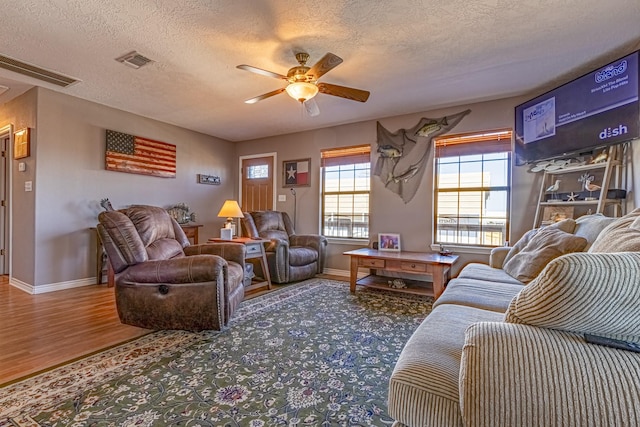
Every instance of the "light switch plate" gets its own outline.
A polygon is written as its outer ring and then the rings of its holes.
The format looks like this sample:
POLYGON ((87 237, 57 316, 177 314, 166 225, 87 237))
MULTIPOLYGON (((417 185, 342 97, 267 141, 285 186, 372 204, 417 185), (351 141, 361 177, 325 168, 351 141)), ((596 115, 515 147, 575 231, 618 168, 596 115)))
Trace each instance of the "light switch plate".
POLYGON ((286 202, 286 195, 282 194, 281 194, 279 195, 278 196, 278 201, 281 202, 286 202))
POLYGON ((18 165, 18 171, 23 172, 26 170, 26 163, 24 162, 19 162, 18 165))

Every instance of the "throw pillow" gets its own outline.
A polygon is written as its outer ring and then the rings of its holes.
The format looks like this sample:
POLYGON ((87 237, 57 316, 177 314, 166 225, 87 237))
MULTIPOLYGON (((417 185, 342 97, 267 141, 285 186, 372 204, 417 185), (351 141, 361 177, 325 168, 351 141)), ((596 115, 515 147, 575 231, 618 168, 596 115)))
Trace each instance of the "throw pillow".
POLYGON ((640 252, 640 208, 618 219, 603 229, 595 241, 589 249, 589 252, 594 253, 631 252, 640 252))
POLYGON ((575 236, 555 228, 546 227, 537 232, 525 247, 505 264, 503 268, 506 273, 524 283, 528 283, 536 277, 550 261, 564 254, 581 251, 583 250, 587 243, 585 238, 575 236))
MULTIPOLYGON (((523 250, 530 241, 537 233, 542 228, 536 228, 529 231, 523 235, 521 239, 519 239, 509 251, 505 258, 503 262, 503 266, 512 258, 517 254, 523 250)), ((545 227, 545 229, 558 229, 567 233, 573 233, 576 226, 576 220, 569 218, 558 222, 545 227)))
POLYGON ((558 258, 550 262, 537 278, 519 292, 511 302, 505 316, 505 321, 579 333, 588 333, 626 341, 640 342, 640 287, 637 282, 640 275, 640 253, 616 253, 608 254, 586 253, 573 253, 558 258))
POLYGON ((596 214, 584 215, 576 219, 576 226, 573 233, 574 235, 586 238, 588 242, 587 247, 583 250, 587 251, 597 238, 601 231, 618 218, 604 216, 601 212, 596 214))

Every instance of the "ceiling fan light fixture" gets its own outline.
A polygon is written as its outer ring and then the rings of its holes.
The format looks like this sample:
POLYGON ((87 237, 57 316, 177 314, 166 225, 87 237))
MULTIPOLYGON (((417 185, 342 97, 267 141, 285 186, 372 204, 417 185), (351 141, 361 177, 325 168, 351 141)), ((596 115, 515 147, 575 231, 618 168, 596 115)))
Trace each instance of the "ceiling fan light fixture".
POLYGON ((285 89, 289 96, 298 101, 302 103, 314 97, 318 93, 319 89, 315 84, 306 82, 295 82, 289 84, 285 89))

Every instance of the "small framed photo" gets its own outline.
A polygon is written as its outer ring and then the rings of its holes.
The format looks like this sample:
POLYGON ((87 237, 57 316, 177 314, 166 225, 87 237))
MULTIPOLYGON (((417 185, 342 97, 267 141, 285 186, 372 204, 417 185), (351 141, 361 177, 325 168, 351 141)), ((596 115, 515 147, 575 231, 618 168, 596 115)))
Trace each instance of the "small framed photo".
POLYGON ((401 248, 400 234, 386 233, 379 233, 378 236, 378 250, 383 251, 391 251, 400 252, 401 248))
POLYGON ((542 223, 545 224, 551 224, 569 218, 573 218, 574 212, 574 207, 570 206, 545 206, 543 210, 542 223))
POLYGON ((30 156, 30 128, 25 128, 14 132, 14 145, 13 149, 14 155, 14 159, 18 159, 25 158, 30 156))
POLYGON ((283 187, 293 187, 310 186, 310 174, 311 158, 306 159, 288 160, 283 161, 283 187))

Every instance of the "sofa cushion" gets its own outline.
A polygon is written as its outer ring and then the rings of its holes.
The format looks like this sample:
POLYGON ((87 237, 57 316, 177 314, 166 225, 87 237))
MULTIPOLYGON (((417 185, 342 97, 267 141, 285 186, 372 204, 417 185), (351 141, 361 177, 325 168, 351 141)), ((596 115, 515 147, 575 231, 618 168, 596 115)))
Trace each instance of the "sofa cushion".
MULTIPOLYGON (((530 230, 521 237, 511 248, 503 261, 503 266, 512 258, 523 250, 531 240, 542 228, 537 228, 530 230)), ((547 226, 543 229, 556 229, 572 234, 576 226, 576 220, 569 218, 563 220, 547 226)))
POLYGON ((462 425, 459 401, 459 380, 460 362, 465 333, 468 326, 479 321, 500 321, 504 315, 485 310, 449 304, 444 304, 435 308, 416 330, 406 344, 396 364, 389 383, 388 407, 389 415, 398 422, 408 426, 462 425))
POLYGON ((640 209, 637 209, 622 217, 617 219, 604 228, 589 250, 589 252, 598 253, 625 252, 640 252, 640 209))
POLYGON ((479 263, 468 263, 461 271, 456 278, 474 279, 493 282, 506 283, 516 285, 522 285, 523 283, 512 277, 500 268, 493 268, 488 265, 479 263))
POLYGON ((446 290, 436 301, 433 305, 434 308, 443 304, 456 304, 495 312, 504 313, 507 309, 512 299, 523 287, 523 283, 500 283, 491 281, 465 278, 457 278, 450 281, 447 286, 446 290))
POLYGON ((588 243, 584 250, 588 250, 595 241, 603 229, 613 222, 617 220, 617 218, 604 216, 601 212, 596 214, 584 215, 576 219, 576 226, 573 234, 577 236, 586 238, 588 243))
POLYGON ((640 253, 626 252, 605 254, 591 253, 575 253, 562 256, 550 262, 539 276, 521 291, 512 301, 504 317, 507 322, 520 323, 579 333, 587 333, 640 343, 640 284, 637 279, 640 275, 640 253))
POLYGON ((585 238, 577 237, 556 228, 546 227, 537 232, 522 251, 521 251, 504 264, 504 269, 508 274, 524 283, 527 283, 534 279, 550 261, 564 254, 580 251, 586 246, 587 242, 585 238))
POLYGON ((318 252, 314 249, 310 247, 289 247, 289 266, 304 266, 313 263, 318 260, 318 252))

